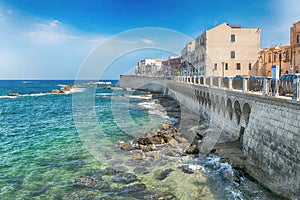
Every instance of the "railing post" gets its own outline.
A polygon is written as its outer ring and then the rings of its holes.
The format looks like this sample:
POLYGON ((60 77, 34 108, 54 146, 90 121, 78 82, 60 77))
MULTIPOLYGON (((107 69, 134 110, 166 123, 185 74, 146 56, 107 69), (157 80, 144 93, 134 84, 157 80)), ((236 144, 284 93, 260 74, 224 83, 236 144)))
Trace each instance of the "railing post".
POLYGON ((262 95, 264 96, 268 96, 269 89, 268 85, 269 87, 268 80, 266 77, 264 80, 263 78, 263 88, 262 95))
POLYGON ((214 86, 213 85, 213 77, 209 77, 210 84, 209 82, 210 87, 214 86))
POLYGON ((203 86, 207 85, 206 84, 206 76, 204 76, 203 79, 203 86))
POLYGON ((300 99, 300 91, 299 78, 297 78, 293 80, 293 95, 292 99, 296 101, 299 101, 300 99))
POLYGON ((242 92, 245 93, 248 91, 247 82, 247 78, 243 77, 242 81, 243 80, 242 92))
POLYGON ((228 90, 232 90, 232 78, 230 77, 228 77, 228 90))
POLYGON ((220 77, 218 77, 218 88, 221 88, 222 78, 220 77))

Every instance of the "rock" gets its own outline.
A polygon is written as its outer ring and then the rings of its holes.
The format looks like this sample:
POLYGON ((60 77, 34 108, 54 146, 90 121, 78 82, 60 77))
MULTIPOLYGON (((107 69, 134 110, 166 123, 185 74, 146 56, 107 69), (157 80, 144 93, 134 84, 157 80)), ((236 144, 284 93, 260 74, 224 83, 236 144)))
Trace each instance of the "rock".
POLYGON ((170 125, 168 124, 163 124, 161 125, 162 129, 166 130, 170 128, 170 125))
POLYGON ((177 198, 171 193, 167 192, 162 194, 161 194, 157 196, 157 200, 174 200, 177 198))
POLYGON ((134 173, 139 174, 145 174, 149 173, 149 172, 146 167, 141 166, 137 166, 134 170, 134 173))
POLYGON ((199 148, 198 150, 197 145, 191 145, 186 151, 187 154, 199 154, 199 148))
POLYGON ((140 138, 138 140, 138 144, 146 145, 151 144, 163 144, 165 143, 164 139, 159 137, 160 136, 152 136, 154 137, 140 138))
POLYGON ((152 151, 154 150, 152 146, 150 145, 138 145, 138 149, 139 148, 143 151, 147 152, 152 151))
POLYGON ((184 166, 179 167, 182 171, 183 172, 187 174, 192 174, 195 172, 193 170, 188 167, 188 165, 184 165, 184 166))
POLYGON ((116 183, 120 183, 127 184, 132 183, 136 181, 137 181, 137 176, 131 173, 120 173, 116 174, 113 178, 112 176, 112 181, 116 183))
POLYGON ((172 146, 174 146, 178 145, 178 142, 174 139, 172 138, 169 142, 168 140, 168 144, 172 146))
POLYGON ((52 90, 51 93, 54 94, 59 94, 60 92, 60 90, 52 90))
POLYGON ((163 154, 167 156, 174 157, 180 157, 186 155, 184 153, 171 149, 164 149, 166 150, 162 151, 162 155, 163 154))
POLYGON ((145 154, 147 155, 145 156, 151 157, 155 159, 159 159, 160 158, 160 154, 156 152, 149 152, 145 154))
POLYGON ((70 186, 81 187, 85 187, 89 188, 100 189, 109 188, 109 184, 105 181, 100 178, 101 177, 93 176, 80 176, 72 181, 72 185, 70 186))
POLYGON ((166 179, 169 174, 173 171, 175 170, 172 169, 167 169, 163 171, 158 175, 160 176, 156 177, 156 179, 161 180, 162 180, 166 179))
POLYGON ((134 152, 132 155, 132 159, 133 161, 138 160, 143 160, 147 157, 145 157, 145 153, 143 152, 134 152))
POLYGON ((146 185, 142 183, 138 183, 138 184, 131 185, 129 186, 125 186, 119 189, 118 192, 119 195, 127 195, 131 193, 134 193, 143 191, 147 189, 146 185))
POLYGON ((176 135, 175 136, 175 140, 176 138, 177 142, 182 143, 189 143, 188 140, 183 137, 176 135))
POLYGON ((120 147, 122 150, 126 150, 127 151, 131 150, 131 146, 129 144, 125 143, 120 145, 122 146, 120 147))
POLYGON ((227 170, 225 170, 224 172, 223 170, 223 175, 224 179, 231 181, 233 181, 239 183, 240 183, 240 178, 233 173, 227 170))
POLYGON ((8 96, 15 97, 17 97, 21 95, 17 93, 11 93, 9 94, 8 95, 8 96))

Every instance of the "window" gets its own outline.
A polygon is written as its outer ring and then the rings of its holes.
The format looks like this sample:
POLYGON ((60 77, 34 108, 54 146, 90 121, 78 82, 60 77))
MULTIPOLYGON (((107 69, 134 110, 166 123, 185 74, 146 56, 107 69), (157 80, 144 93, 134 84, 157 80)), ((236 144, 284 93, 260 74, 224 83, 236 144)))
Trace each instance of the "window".
POLYGON ((241 63, 237 63, 236 66, 236 70, 241 70, 241 63))
POLYGON ((228 70, 228 63, 225 63, 225 70, 228 70))
POLYGON ((296 37, 297 43, 298 45, 299 43, 299 33, 296 37))
POLYGON ((235 42, 235 34, 231 34, 231 42, 235 42))
POLYGON ((214 70, 217 70, 217 63, 215 63, 214 66, 214 70))
POLYGON ((273 61, 276 62, 277 52, 275 52, 273 56, 273 61))
POLYGON ((230 56, 233 60, 235 57, 235 51, 231 51, 231 54, 230 56))
POLYGON ((271 54, 268 54, 268 62, 271 62, 271 54))
POLYGON ((249 63, 248 68, 250 71, 252 67, 251 63, 249 63))

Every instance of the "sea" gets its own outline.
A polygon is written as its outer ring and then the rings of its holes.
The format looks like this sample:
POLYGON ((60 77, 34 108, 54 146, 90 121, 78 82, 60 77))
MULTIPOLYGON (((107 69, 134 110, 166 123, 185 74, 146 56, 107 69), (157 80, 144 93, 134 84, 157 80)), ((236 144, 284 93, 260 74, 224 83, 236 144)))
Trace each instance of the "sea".
POLYGON ((235 200, 250 199, 280 199, 261 186, 257 182, 241 172, 239 183, 226 179, 225 174, 232 174, 236 172, 228 163, 221 163, 220 158, 214 155, 200 156, 162 157, 155 162, 156 154, 152 160, 134 161, 132 155, 135 150, 125 151, 120 149, 120 144, 127 143, 132 144, 144 133, 164 123, 170 123, 174 121, 148 92, 127 90, 116 87, 117 80, 104 80, 103 83, 112 82, 107 84, 88 84, 92 81, 56 80, 0 80, 0 200, 31 199, 187 199, 231 199, 235 200), (65 94, 52 94, 51 90, 59 90, 65 86, 74 83, 78 85, 65 94), (20 94, 17 96, 8 96, 16 93, 20 94))

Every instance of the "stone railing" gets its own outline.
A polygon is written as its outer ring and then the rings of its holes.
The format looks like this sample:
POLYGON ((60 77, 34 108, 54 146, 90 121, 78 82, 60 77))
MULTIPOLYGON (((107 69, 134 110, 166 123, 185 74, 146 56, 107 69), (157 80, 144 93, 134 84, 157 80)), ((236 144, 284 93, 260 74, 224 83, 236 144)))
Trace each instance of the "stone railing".
POLYGON ((299 78, 295 79, 292 83, 284 82, 277 80, 273 80, 269 78, 257 78, 253 79, 245 77, 234 78, 232 77, 202 77, 180 76, 170 78, 175 81, 184 82, 192 84, 205 86, 210 87, 215 87, 230 90, 240 91, 244 93, 252 93, 259 94, 265 96, 271 96, 278 97, 279 95, 283 95, 280 90, 280 86, 288 87, 288 83, 291 91, 288 96, 285 96, 285 98, 294 100, 299 102, 300 98, 300 89, 299 78))

